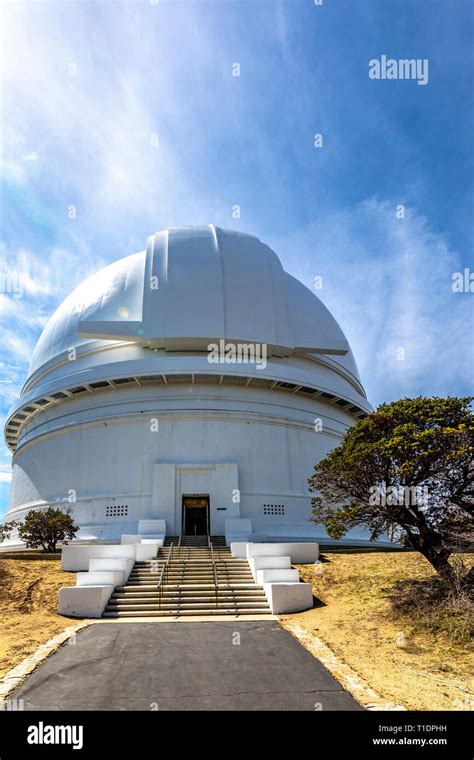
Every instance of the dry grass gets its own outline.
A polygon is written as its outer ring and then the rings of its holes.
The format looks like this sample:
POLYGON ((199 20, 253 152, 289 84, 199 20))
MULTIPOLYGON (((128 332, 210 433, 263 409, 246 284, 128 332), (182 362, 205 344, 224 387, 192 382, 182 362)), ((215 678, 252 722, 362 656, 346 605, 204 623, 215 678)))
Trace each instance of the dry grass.
POLYGON ((454 581, 448 582, 438 576, 431 576, 425 579, 401 580, 395 584, 391 600, 394 617, 408 622, 414 631, 433 634, 446 640, 450 644, 471 645, 474 629, 474 592, 472 582, 468 582, 466 560, 456 554, 451 563, 456 572, 454 581))
POLYGON ((0 558, 0 678, 50 638, 70 625, 70 620, 57 614, 58 595, 60 586, 75 585, 75 574, 65 573, 60 570, 60 555, 42 555, 35 552, 30 552, 27 559, 0 558))
POLYGON ((307 612, 281 618, 284 625, 296 624, 312 635, 321 639, 343 660, 357 672, 384 698, 415 710, 449 710, 474 708, 474 686, 472 678, 472 649, 465 631, 466 615, 464 609, 455 625, 450 624, 452 610, 445 615, 441 623, 433 605, 430 614, 421 614, 420 607, 395 609, 393 600, 401 583, 432 585, 435 577, 430 565, 417 553, 326 553, 321 566, 300 566, 302 579, 312 582, 314 594, 320 605, 307 612), (316 573, 318 567, 324 569, 321 574, 316 573), (434 624, 437 616, 439 625, 434 624))

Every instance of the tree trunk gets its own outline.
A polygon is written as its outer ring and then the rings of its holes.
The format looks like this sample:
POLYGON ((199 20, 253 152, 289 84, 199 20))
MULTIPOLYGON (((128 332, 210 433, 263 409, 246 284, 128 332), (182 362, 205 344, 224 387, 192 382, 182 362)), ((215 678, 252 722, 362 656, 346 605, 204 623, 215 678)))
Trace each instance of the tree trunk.
POLYGON ((442 546, 435 535, 428 536, 419 534, 412 534, 409 538, 409 542, 418 552, 422 554, 432 566, 441 578, 451 583, 454 579, 456 575, 455 571, 449 562, 452 551, 442 546))
POLYGON ((465 584, 470 588, 474 587, 474 566, 470 568, 470 569, 465 576, 464 579, 465 584))
POLYGON ((424 554, 425 558, 429 561, 440 576, 449 582, 452 582, 456 576, 456 572, 449 562, 449 558, 451 554, 451 551, 444 550, 438 551, 430 550, 424 554))

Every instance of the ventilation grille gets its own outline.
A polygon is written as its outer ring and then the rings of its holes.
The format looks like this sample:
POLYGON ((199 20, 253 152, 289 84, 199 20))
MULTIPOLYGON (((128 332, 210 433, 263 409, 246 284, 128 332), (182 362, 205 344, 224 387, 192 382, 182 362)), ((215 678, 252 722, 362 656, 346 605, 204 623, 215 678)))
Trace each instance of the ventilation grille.
POLYGON ((271 515, 275 516, 279 515, 280 516, 285 515, 285 506, 281 504, 264 504, 263 509, 264 515, 271 515))
POLYGON ((128 516, 128 505, 113 505, 105 507, 106 511, 106 517, 117 517, 128 516))

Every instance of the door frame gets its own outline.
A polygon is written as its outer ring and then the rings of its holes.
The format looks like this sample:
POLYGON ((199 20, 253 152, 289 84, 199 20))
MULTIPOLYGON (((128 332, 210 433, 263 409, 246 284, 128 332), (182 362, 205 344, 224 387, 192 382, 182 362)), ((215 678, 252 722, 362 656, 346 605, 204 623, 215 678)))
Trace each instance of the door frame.
POLYGON ((181 501, 182 505, 181 514, 181 535, 186 535, 184 532, 186 525, 186 520, 185 509, 186 511, 185 500, 188 499, 207 499, 206 512, 206 521, 207 533, 202 535, 211 535, 210 528, 211 530, 210 519, 210 494, 187 494, 181 494, 181 501))

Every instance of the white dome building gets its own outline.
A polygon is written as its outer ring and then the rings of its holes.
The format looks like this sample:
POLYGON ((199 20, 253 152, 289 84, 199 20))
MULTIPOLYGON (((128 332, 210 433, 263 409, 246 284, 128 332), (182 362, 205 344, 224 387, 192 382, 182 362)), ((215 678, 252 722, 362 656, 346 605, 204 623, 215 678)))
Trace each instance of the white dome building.
MULTIPOLYGON (((21 520, 28 510, 70 504, 82 538, 113 539, 124 533, 136 534, 139 519, 165 519, 168 534, 223 534, 227 518, 250 518, 254 530, 271 538, 326 539, 324 530, 310 521, 311 511, 307 480, 316 462, 339 443, 346 429, 370 410, 349 345, 335 319, 315 295, 284 270, 275 252, 254 237, 209 226, 171 228, 151 236, 145 251, 120 259, 86 280, 56 310, 39 338, 20 399, 7 418, 5 436, 14 457, 11 500, 6 520, 21 520), (209 344, 224 348, 224 355, 215 356, 209 344)), ((366 543, 369 537, 353 530, 345 542, 366 543)))

